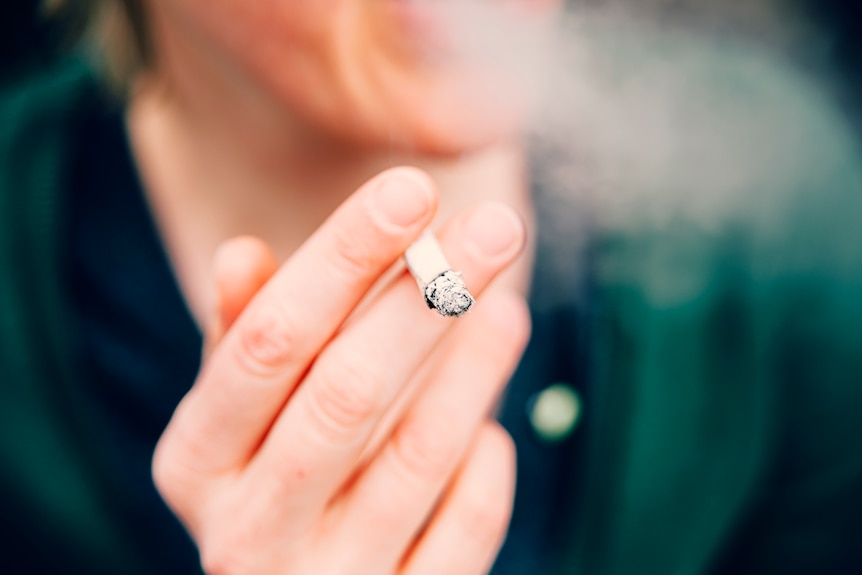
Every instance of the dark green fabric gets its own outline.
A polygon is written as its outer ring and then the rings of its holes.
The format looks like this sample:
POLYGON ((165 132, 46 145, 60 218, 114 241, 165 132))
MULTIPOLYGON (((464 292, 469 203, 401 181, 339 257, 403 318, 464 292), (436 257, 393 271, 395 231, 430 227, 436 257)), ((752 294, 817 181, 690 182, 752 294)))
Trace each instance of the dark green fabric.
POLYGON ((646 273, 674 274, 654 260, 656 249, 667 259, 682 250, 712 263, 709 289, 696 299, 674 307, 656 306, 637 277, 603 285, 603 310, 596 333, 601 370, 595 387, 606 396, 596 410, 606 416, 594 453, 593 487, 588 493, 590 509, 578 534, 583 573, 703 573, 717 560, 716 573, 855 573, 859 571, 860 514, 862 510, 862 421, 862 341, 857 334, 862 321, 858 276, 852 283, 814 270, 756 281, 746 263, 751 258, 734 250, 734 239, 691 246, 692 236, 673 237, 622 242, 607 247, 603 256, 646 273))
MULTIPOLYGON (((856 147, 827 105, 788 79, 761 79, 779 93, 792 89, 800 108, 789 112, 807 143, 774 183, 784 200, 713 227, 698 226, 682 216, 599 227, 594 257, 595 299, 592 304, 594 423, 584 502, 579 502, 560 572, 604 575, 726 573, 850 573, 862 510, 862 259, 862 191, 856 147)), ((98 438, 88 431, 87 408, 75 394, 77 371, 67 326, 68 311, 60 290, 63 180, 72 151, 76 110, 95 87, 84 64, 69 60, 0 96, 0 491, 3 504, 17 507, 13 515, 33 517, 31 528, 66 548, 56 554, 78 562, 57 567, 57 572, 123 573, 148 572, 146 552, 125 537, 108 494, 95 489, 101 467, 98 438)), ((2 543, 16 545, 14 532, 2 543)))
MULTIPOLYGON (((698 82, 680 91, 706 99, 718 118, 740 112, 752 128, 733 150, 721 147, 723 169, 755 174, 739 198, 709 211, 707 218, 685 201, 604 225, 599 232, 594 260, 596 278, 594 387, 598 418, 584 512, 571 536, 575 551, 566 561, 578 573, 850 574, 862 572, 862 263, 862 174, 858 146, 825 94, 778 64, 730 47, 709 46, 704 53, 677 54, 682 45, 671 43, 664 64, 695 67, 681 77, 698 82), (767 162, 768 169, 758 175, 757 162, 767 162)), ((717 176, 706 160, 703 181, 687 180, 681 164, 632 184, 655 188, 648 202, 683 182, 692 196, 718 189, 704 178, 717 176)), ((628 69, 651 78, 648 62, 628 69)), ((656 53, 669 42, 658 39, 656 53)))
MULTIPOLYGON (((57 542, 58 548, 31 549, 40 564, 49 565, 56 556, 56 572, 85 573, 146 573, 138 568, 132 542, 123 539, 113 515, 111 495, 98 490, 100 468, 111 464, 99 456, 99 436, 90 430, 87 405, 76 391, 78 384, 67 306, 62 291, 62 194, 75 142, 68 141, 81 106, 95 87, 89 69, 79 61, 68 61, 3 94, 0 102, 0 281, 0 491, 7 516, 29 517, 31 525, 7 525, 2 545, 11 548, 33 545, 30 533, 41 533, 45 541, 57 542)), ((28 566, 7 566, 15 572, 29 572, 28 566)))
POLYGON ((48 20, 44 17, 41 0, 6 0, 0 4, 0 86, 13 81, 35 67, 47 65, 52 57, 56 55, 63 42, 62 26, 61 22, 48 20))

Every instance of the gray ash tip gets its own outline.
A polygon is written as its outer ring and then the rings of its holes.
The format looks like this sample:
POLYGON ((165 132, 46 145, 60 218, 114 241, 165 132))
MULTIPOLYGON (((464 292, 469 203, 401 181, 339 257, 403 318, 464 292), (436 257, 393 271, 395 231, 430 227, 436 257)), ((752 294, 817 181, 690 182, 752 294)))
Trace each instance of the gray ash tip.
POLYGON ((425 298, 429 308, 436 310, 439 314, 445 317, 460 317, 470 310, 475 301, 469 292, 459 273, 449 270, 441 274, 425 286, 425 298))

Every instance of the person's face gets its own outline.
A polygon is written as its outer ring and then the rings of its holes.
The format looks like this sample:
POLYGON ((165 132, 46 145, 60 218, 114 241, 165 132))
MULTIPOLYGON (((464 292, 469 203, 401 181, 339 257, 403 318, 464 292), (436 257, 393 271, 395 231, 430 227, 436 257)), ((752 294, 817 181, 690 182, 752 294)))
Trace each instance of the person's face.
POLYGON ((471 37, 471 27, 486 24, 487 18, 463 18, 459 6, 484 5, 484 9, 504 10, 522 20, 530 20, 555 0, 172 0, 163 11, 203 49, 241 72, 238 77, 264 88, 306 122, 336 137, 367 146, 405 145, 424 153, 453 154, 472 148, 517 129, 520 105, 517 90, 475 59, 466 57, 461 40, 471 37))

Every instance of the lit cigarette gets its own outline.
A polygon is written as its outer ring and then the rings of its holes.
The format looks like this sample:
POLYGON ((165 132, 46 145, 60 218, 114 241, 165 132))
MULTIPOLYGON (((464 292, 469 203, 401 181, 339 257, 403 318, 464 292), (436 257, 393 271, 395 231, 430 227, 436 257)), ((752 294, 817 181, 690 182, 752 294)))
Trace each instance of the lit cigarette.
POLYGON ((431 232, 426 231, 406 250, 405 255, 407 266, 423 294, 428 307, 435 310, 444 317, 459 317, 469 311, 475 301, 469 292, 459 272, 454 272, 447 261, 438 242, 431 232))

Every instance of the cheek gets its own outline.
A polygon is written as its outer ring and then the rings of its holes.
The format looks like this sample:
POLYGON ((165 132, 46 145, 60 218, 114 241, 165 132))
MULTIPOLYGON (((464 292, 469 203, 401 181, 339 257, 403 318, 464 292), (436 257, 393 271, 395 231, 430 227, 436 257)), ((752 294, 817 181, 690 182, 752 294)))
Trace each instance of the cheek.
POLYGON ((349 4, 358 0, 171 0, 164 11, 179 22, 178 33, 187 32, 200 41, 203 49, 231 62, 237 62, 260 73, 278 74, 283 65, 303 61, 326 61, 332 49, 332 42, 341 14, 349 4))
POLYGON ((320 116, 320 109, 335 108, 333 100, 338 98, 339 73, 338 56, 346 14, 358 0, 172 0, 165 11, 177 22, 176 32, 194 38, 204 56, 224 70, 226 76, 272 92, 290 108, 302 115, 320 116))
MULTIPOLYGON (((344 9, 359 0, 169 0, 166 4, 174 8, 175 12, 184 14, 186 20, 197 23, 219 37, 238 35, 263 41, 269 41, 291 37, 303 37, 318 36, 325 31, 344 9)), ((148 0, 155 3, 160 0, 148 0)))

